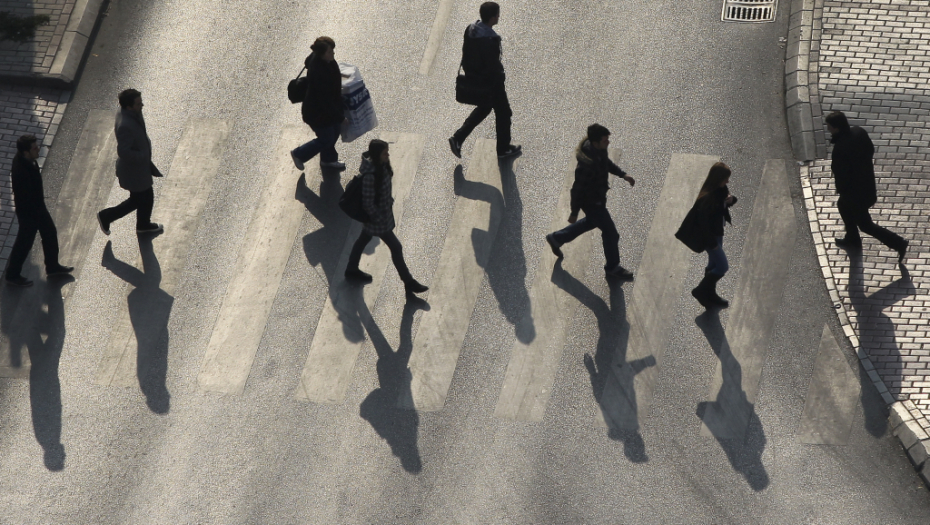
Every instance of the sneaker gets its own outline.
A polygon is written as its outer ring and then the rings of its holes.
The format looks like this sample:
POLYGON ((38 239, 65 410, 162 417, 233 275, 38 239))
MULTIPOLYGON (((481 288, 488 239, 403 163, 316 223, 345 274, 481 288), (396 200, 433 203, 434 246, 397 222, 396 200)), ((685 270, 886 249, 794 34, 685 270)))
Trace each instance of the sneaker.
POLYGON ((554 238, 553 234, 549 233, 545 238, 551 249, 554 255, 558 258, 562 258, 563 254, 560 248, 560 244, 558 244, 554 238))
POLYGON ((861 241, 857 242, 849 241, 844 238, 836 238, 835 243, 837 247, 848 250, 858 250, 862 248, 861 241))
POLYGON ((909 245, 909 241, 905 240, 901 248, 897 250, 899 255, 899 264, 903 264, 903 263, 905 259, 907 250, 909 245))
POLYGON ((321 168, 344 170, 346 169, 346 165, 344 163, 337 160, 332 162, 320 162, 321 168))
POLYGON ((504 151, 498 153, 498 158, 500 159, 512 157, 522 154, 522 146, 518 145, 511 145, 504 151))
POLYGON ((28 287, 33 285, 33 281, 21 276, 14 277, 6 276, 5 281, 8 285, 19 287, 28 287))
POLYGON ((346 280, 351 281, 366 283, 370 283, 373 281, 373 277, 369 274, 358 269, 353 269, 351 270, 346 270, 344 274, 346 280))
POLYGON ((461 159, 461 143, 454 138, 455 137, 450 137, 448 140, 452 154, 461 159))
POLYGON ((296 149, 290 151, 290 154, 294 163, 295 167, 300 171, 304 171, 305 167, 303 162, 298 158, 296 153, 296 149))
POLYGON ((149 223, 148 225, 139 227, 136 228, 137 233, 158 233, 163 232, 163 227, 161 224, 153 223, 149 223))
POLYGON ((610 270, 605 270, 606 277, 611 278, 617 278, 623 280, 633 280, 633 273, 625 269, 622 266, 618 265, 610 270))
POLYGON ((102 211, 97 213, 97 218, 99 226, 101 230, 104 234, 109 236, 110 235, 109 224, 104 223, 101 216, 102 211))
POLYGON ((59 276, 69 274, 75 269, 72 267, 59 264, 53 267, 46 268, 46 275, 50 277, 55 276, 59 276))

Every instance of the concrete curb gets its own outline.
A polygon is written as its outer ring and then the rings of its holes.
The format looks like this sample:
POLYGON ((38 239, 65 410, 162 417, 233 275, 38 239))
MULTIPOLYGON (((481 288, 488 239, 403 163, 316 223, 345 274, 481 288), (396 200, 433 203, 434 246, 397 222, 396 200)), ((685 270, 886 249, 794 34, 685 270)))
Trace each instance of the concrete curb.
POLYGON ((816 49, 819 44, 819 22, 822 11, 822 0, 792 0, 790 14, 785 60, 785 97, 786 117, 793 152, 797 160, 809 161, 826 156, 825 146, 817 146, 825 144, 823 130, 821 109, 817 97, 817 70, 816 49))
POLYGON ((861 348, 858 336, 855 334, 845 307, 839 295, 833 273, 828 261, 825 247, 827 242, 821 231, 810 180, 810 167, 805 165, 800 167, 800 177, 804 202, 816 251, 831 301, 835 306, 840 323, 845 335, 855 351, 860 364, 886 403, 890 406, 889 427, 898 438, 924 483, 930 488, 930 462, 927 457, 930 453, 930 422, 910 400, 898 401, 889 391, 884 382, 878 374, 867 352, 861 348))
POLYGON ((91 36, 101 13, 103 5, 106 0, 77 0, 48 73, 31 73, 20 74, 0 73, 0 82, 15 84, 48 87, 63 89, 72 89, 91 36))

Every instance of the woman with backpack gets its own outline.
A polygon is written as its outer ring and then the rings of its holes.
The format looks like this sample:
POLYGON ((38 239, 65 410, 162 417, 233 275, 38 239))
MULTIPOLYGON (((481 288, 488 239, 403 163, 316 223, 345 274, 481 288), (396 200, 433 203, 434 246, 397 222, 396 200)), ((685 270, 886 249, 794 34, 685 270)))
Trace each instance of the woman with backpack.
POLYGON ((335 145, 339 137, 342 123, 345 119, 342 98, 342 78, 339 67, 334 58, 335 40, 326 36, 318 37, 311 47, 312 52, 305 60, 307 89, 301 108, 302 118, 316 134, 316 138, 296 148, 290 152, 294 163, 298 170, 303 171, 305 162, 320 154, 320 167, 341 170, 345 169, 345 164, 339 161, 335 145))
POLYGON ((400 242, 394 232, 395 224, 393 213, 392 179, 393 173, 389 159, 389 147, 387 142, 377 139, 370 141, 368 151, 362 154, 360 173, 362 185, 362 207, 368 215, 368 221, 364 223, 363 230, 351 250, 345 274, 347 280, 365 283, 372 282, 372 276, 359 269, 359 264, 363 251, 373 237, 378 236, 390 250, 393 263, 404 285, 407 296, 412 297, 418 293, 426 292, 429 288, 413 278, 404 260, 400 242))
POLYGON ((723 248, 724 222, 731 222, 729 208, 736 203, 737 198, 730 194, 727 186, 731 173, 730 167, 720 161, 711 167, 694 204, 676 236, 695 251, 707 251, 708 260, 703 279, 691 293, 705 309, 715 306, 726 308, 730 304, 718 295, 715 288, 717 283, 726 273, 729 267, 723 248))

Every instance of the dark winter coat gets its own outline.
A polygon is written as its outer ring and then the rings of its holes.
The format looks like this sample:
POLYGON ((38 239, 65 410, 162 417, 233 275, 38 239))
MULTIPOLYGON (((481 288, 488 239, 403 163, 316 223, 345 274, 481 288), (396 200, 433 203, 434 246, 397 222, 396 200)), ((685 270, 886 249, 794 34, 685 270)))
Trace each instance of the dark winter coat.
MULTIPOLYGON (((699 252, 715 248, 717 244, 717 238, 724 236, 724 221, 732 223, 729 208, 733 204, 727 205, 726 200, 729 194, 728 188, 724 186, 697 200, 689 211, 675 236, 695 252, 699 252)), ((736 202, 735 196, 732 204, 736 202)))
POLYGON ((462 52, 462 67, 466 78, 478 78, 483 84, 503 90, 506 76, 501 59, 502 55, 501 37, 490 27, 479 20, 467 27, 464 34, 462 52))
POLYGON ((579 145, 576 149, 577 166, 575 172, 575 180, 571 190, 571 214, 577 214, 578 210, 589 207, 606 205, 606 194, 610 187, 608 174, 612 174, 622 177, 627 174, 612 161, 611 161, 606 150, 601 150, 594 147, 586 138, 579 145))
POLYGON ((11 178, 14 203, 17 216, 21 218, 35 216, 47 210, 44 198, 43 184, 40 170, 36 161, 26 158, 21 154, 17 154, 12 161, 11 178))
POLYGON ((342 84, 342 78, 338 64, 334 61, 329 62, 316 58, 312 52, 304 61, 307 68, 307 91, 301 108, 303 121, 312 127, 324 127, 339 124, 344 120, 344 113, 341 88, 342 84))
POLYGON ((128 108, 121 108, 116 115, 114 128, 117 142, 117 149, 116 174, 120 187, 131 192, 145 191, 153 186, 153 176, 161 176, 160 172, 152 162, 152 151, 151 142, 147 134, 143 115, 128 108))
POLYGON ((359 170, 362 176, 362 207, 370 217, 370 221, 364 224, 364 231, 371 235, 377 236, 392 231, 395 227, 393 212, 392 180, 393 174, 390 164, 374 166, 367 152, 362 154, 362 160, 359 170))
POLYGON ((831 142, 834 144, 831 167, 834 176, 836 192, 844 199, 866 208, 873 206, 877 199, 875 176, 872 159, 874 152, 874 146, 866 131, 857 126, 853 126, 832 137, 831 142))

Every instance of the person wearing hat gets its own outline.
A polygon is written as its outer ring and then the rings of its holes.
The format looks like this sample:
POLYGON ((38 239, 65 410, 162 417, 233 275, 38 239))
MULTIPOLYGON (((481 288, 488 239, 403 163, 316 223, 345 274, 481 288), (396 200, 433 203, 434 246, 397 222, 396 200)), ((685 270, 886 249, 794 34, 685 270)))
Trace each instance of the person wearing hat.
POLYGON ((395 227, 393 212, 392 180, 393 174, 389 159, 389 147, 387 142, 377 139, 370 141, 368 151, 362 154, 360 170, 362 178, 362 206, 370 219, 364 225, 361 233, 351 250, 345 274, 347 280, 366 283, 372 282, 372 276, 359 269, 359 264, 363 251, 373 237, 378 236, 389 248, 393 263, 403 283, 408 297, 427 291, 428 287, 420 283, 413 278, 403 258, 402 247, 399 240, 393 231, 395 227))
POLYGON ((327 36, 321 36, 315 40, 311 47, 312 53, 304 60, 307 71, 307 90, 301 108, 302 118, 316 134, 316 138, 294 149, 290 153, 296 168, 303 172, 305 168, 304 164, 317 155, 320 155, 320 167, 328 169, 345 170, 345 164, 339 161, 335 146, 339 137, 342 123, 345 119, 342 96, 342 78, 339 66, 334 57, 335 41, 327 36))

